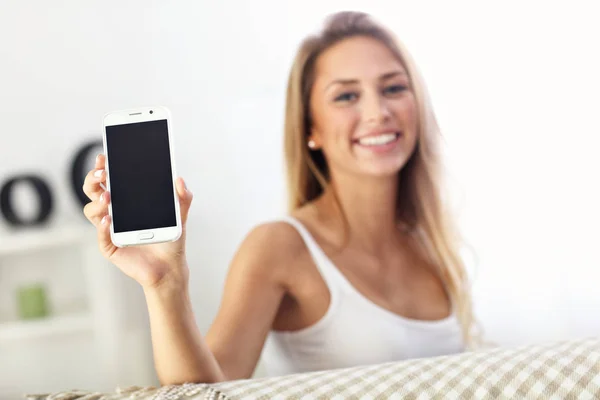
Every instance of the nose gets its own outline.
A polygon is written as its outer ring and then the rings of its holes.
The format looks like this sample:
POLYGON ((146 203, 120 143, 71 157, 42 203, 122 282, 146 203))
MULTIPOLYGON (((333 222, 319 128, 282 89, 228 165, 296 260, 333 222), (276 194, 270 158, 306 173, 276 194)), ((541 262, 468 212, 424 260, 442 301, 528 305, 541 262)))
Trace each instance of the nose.
POLYGON ((364 121, 368 123, 379 124, 383 123, 388 121, 391 116, 391 113, 386 99, 378 94, 371 94, 373 95, 363 97, 363 113, 364 121))

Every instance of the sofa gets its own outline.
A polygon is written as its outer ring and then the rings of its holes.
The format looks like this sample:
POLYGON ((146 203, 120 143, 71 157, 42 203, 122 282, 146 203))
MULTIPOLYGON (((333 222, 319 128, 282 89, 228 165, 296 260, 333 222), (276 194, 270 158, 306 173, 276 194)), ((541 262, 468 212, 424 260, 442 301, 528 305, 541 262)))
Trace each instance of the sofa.
POLYGON ((304 373, 285 376, 231 381, 214 384, 189 384, 158 387, 131 387, 117 390, 113 393, 95 393, 83 390, 74 390, 57 393, 31 394, 24 396, 30 400, 117 400, 132 399, 155 400, 189 400, 212 399, 216 400, 253 399, 488 399, 600 399, 600 338, 595 337, 541 344, 513 347, 498 347, 446 356, 407 360, 398 362, 341 369, 304 373))

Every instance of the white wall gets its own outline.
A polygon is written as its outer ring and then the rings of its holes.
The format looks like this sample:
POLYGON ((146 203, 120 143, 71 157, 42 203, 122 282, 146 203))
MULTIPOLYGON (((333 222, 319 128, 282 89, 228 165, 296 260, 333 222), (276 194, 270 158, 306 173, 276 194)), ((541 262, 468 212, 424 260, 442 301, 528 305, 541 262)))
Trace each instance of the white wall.
MULTIPOLYGON (((507 345, 600 334, 600 293, 596 290, 600 261, 595 244, 600 219, 597 171, 600 163, 595 155, 600 141, 597 120, 600 62, 596 50, 600 29, 593 19, 597 12, 594 2, 571 2, 560 7, 542 2, 490 2, 372 1, 368 7, 357 1, 250 2, 166 1, 100 1, 23 2, 3 0, 0 11, 0 115, 2 122, 0 149, 0 180, 18 171, 36 170, 48 177, 58 194, 57 223, 81 217, 68 185, 68 169, 72 152, 85 140, 100 137, 102 115, 108 110, 159 103, 170 107, 174 116, 178 168, 196 194, 189 225, 192 296, 199 326, 205 332, 216 312, 227 265, 240 241, 251 226, 284 213, 282 134, 285 80, 298 42, 330 12, 350 8, 366 10, 388 23, 407 44, 425 75, 447 143, 448 158, 461 202, 461 224, 479 259, 475 293, 476 310, 491 340, 507 345)), ((132 290, 129 314, 147 312, 135 286, 126 286, 132 290)))

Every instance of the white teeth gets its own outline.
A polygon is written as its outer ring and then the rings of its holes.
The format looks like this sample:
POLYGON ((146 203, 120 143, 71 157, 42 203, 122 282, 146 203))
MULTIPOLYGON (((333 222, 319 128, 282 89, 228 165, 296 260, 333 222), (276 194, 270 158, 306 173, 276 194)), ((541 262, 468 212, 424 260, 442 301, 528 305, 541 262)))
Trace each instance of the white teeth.
POLYGON ((359 139, 359 144, 369 146, 384 145, 393 142, 397 137, 397 133, 387 133, 389 134, 384 134, 376 136, 366 137, 359 139))

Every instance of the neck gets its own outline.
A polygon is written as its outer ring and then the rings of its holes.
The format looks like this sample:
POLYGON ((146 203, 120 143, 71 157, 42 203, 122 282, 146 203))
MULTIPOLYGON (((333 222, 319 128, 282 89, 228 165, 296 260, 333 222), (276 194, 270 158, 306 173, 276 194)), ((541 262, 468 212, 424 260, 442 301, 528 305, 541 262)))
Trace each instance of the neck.
MULTIPOLYGON (((331 183, 325 192, 322 199, 329 215, 333 215, 346 218, 349 230, 349 242, 371 253, 375 254, 394 246, 398 237, 397 212, 397 193, 399 181, 398 176, 394 176, 382 178, 372 178, 368 177, 356 179, 356 176, 337 175, 332 177, 331 183), (338 202, 341 209, 337 207, 336 198, 338 202)), ((343 221, 341 217, 336 219, 343 221)))

